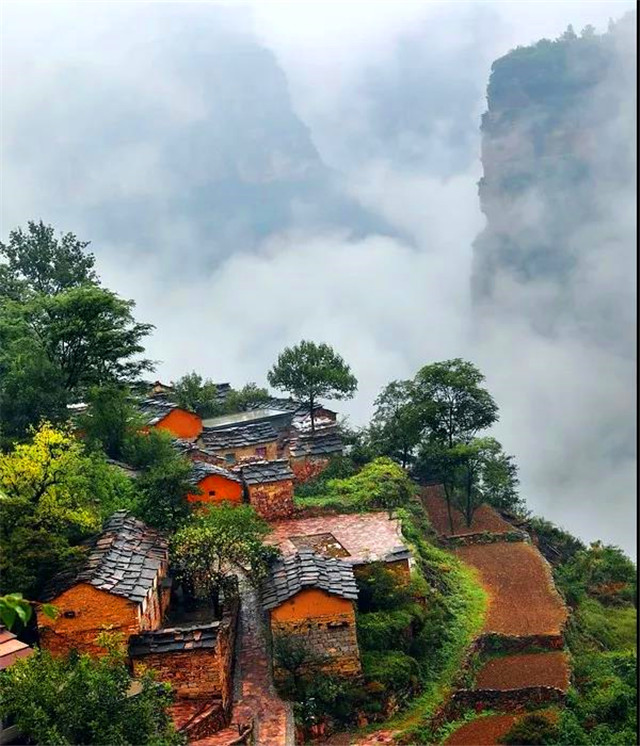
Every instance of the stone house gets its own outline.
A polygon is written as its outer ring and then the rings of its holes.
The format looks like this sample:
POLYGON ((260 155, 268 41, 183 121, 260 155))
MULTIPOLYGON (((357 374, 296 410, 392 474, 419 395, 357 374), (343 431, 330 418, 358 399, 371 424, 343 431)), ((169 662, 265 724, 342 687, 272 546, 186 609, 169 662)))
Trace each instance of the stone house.
MULTIPOLYGON (((134 676, 138 675, 146 668, 153 669, 157 674, 158 680, 171 684, 181 710, 185 710, 184 703, 186 699, 190 704, 188 711, 191 721, 201 721, 198 733, 200 737, 225 727, 229 720, 233 696, 233 663, 238 615, 238 601, 225 607, 221 620, 165 628, 143 632, 130 638, 129 651, 134 676)), ((181 724, 190 731, 188 721, 181 724)), ((196 734, 189 731, 191 738, 196 734)))
POLYGON ((175 438, 195 440, 202 431, 202 419, 196 414, 180 407, 176 404, 157 397, 150 397, 138 401, 137 406, 139 412, 145 420, 146 428, 156 428, 169 431, 175 438))
POLYGON ((243 502, 244 488, 242 477, 237 473, 207 462, 193 461, 191 469, 191 482, 199 488, 200 494, 194 493, 187 495, 187 500, 191 502, 211 504, 218 504, 226 501, 233 504, 239 504, 243 502))
POLYGON ((325 469, 329 462, 329 458, 342 454, 343 450, 343 442, 336 427, 329 427, 316 431, 314 435, 301 431, 290 443, 288 450, 291 467, 299 482, 303 482, 317 475, 325 469))
POLYGON ((174 438, 172 441, 172 445, 179 454, 190 461, 195 461, 204 462, 219 466, 224 466, 226 462, 222 456, 213 453, 198 445, 191 440, 174 438))
MULTIPOLYGON (((357 676, 362 671, 356 633, 356 618, 355 611, 358 592, 353 568, 339 559, 322 557, 310 550, 302 550, 274 563, 261 589, 263 608, 268 615, 270 630, 274 641, 281 635, 301 642, 308 651, 321 660, 320 666, 324 671, 345 676, 357 676)), ((276 664, 275 677, 283 676, 276 664)))
POLYGON ((90 544, 88 552, 80 566, 55 576, 41 600, 54 604, 59 612, 56 619, 39 619, 40 645, 56 655, 66 654, 73 649, 100 655, 105 651, 96 645, 96 637, 107 627, 128 637, 146 630, 153 630, 159 628, 170 598, 170 582, 167 577, 169 553, 166 538, 123 510, 115 513, 106 522, 102 531, 90 544))
POLYGON ((259 422, 220 429, 204 428, 198 440, 197 445, 214 454, 223 456, 228 465, 252 459, 275 460, 279 455, 279 437, 278 432, 270 422, 259 422))
POLYGON ((248 501, 263 518, 270 520, 285 518, 291 516, 294 510, 293 491, 294 475, 286 459, 279 459, 270 461, 257 461, 240 464, 236 469, 241 475, 245 485, 248 501))

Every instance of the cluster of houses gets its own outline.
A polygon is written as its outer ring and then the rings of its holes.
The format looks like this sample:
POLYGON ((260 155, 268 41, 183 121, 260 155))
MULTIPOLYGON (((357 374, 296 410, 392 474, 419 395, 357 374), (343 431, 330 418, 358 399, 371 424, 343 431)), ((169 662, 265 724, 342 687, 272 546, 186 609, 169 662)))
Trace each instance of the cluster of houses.
MULTIPOLYGON (((273 635, 294 636, 323 658, 325 670, 356 677, 361 671, 356 631, 357 575, 371 562, 381 562, 408 582, 412 558, 402 540, 399 523, 385 512, 313 517, 294 517, 293 484, 318 473, 342 448, 334 412, 318 406, 312 430, 309 411, 293 400, 274 398, 261 407, 205 420, 165 399, 166 387, 156 382, 150 396, 139 402, 147 427, 167 430, 173 434, 175 447, 191 461, 194 492, 187 499, 199 505, 250 503, 273 527, 266 541, 280 550, 280 558, 274 562, 260 592, 265 623, 273 635)), ((101 533, 90 541, 83 562, 54 578, 41 600, 57 606, 58 616, 40 621, 40 645, 58 656, 75 649, 97 655, 102 652, 95 638, 105 629, 121 633, 127 642, 130 663, 134 676, 146 667, 154 669, 160 679, 172 684, 182 716, 178 725, 193 740, 225 727, 231 716, 233 665, 238 615, 237 601, 223 604, 222 614, 183 609, 176 601, 178 589, 172 587, 167 538, 124 511, 116 512, 105 524, 101 533)), ((226 385, 218 386, 222 398, 226 385)))

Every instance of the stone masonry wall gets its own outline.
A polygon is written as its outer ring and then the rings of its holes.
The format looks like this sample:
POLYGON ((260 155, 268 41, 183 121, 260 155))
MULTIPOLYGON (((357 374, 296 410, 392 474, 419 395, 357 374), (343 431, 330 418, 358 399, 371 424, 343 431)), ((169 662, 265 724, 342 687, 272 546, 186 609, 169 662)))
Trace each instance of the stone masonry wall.
POLYGON ((254 507, 258 514, 267 520, 290 517, 294 512, 293 489, 293 480, 287 480, 285 481, 256 485, 249 485, 248 490, 250 504, 254 507))
POLYGON ((317 476, 326 468, 329 463, 329 458, 309 457, 292 457, 290 460, 290 466, 295 475, 297 483, 303 483, 317 476))
MULTIPOLYGON (((271 629, 274 640, 280 635, 291 636, 302 641, 311 652, 323 659, 321 667, 326 672, 348 677, 360 675, 361 665, 356 634, 355 617, 352 613, 331 616, 315 617, 300 620, 278 621, 271 619, 271 629)), ((274 672, 277 678, 283 674, 275 668, 274 672)))
POLYGON ((178 698, 221 697, 222 691, 222 685, 219 659, 215 648, 208 649, 204 648, 168 653, 158 653, 132 658, 134 676, 138 675, 146 668, 154 670, 159 681, 169 682, 178 698))

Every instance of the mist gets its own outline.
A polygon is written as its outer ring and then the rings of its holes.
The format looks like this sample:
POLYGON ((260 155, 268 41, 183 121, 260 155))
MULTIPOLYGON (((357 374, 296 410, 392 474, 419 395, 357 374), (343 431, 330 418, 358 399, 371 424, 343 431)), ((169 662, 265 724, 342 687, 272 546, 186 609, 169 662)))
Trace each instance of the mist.
MULTIPOLYGON (((635 422, 635 191, 607 178, 616 144, 635 134, 634 97, 605 132, 598 151, 603 207, 600 221, 570 236, 579 263, 564 284, 551 277, 524 282, 507 273, 496 273, 490 299, 478 306, 471 297, 472 278, 479 272, 473 244, 486 227, 476 188, 482 174, 480 124, 492 62, 513 48, 591 24, 601 31, 635 5, 629 2, 332 4, 257 2, 242 8, 213 4, 3 4, 2 9, 2 163, 0 235, 37 218, 91 241, 103 283, 137 302, 137 318, 157 325, 147 347, 162 381, 195 370, 218 381, 266 383, 266 372, 283 346, 307 338, 330 343, 347 359, 360 383, 356 399, 336 405, 356 425, 367 423, 376 394, 389 380, 412 376, 423 364, 460 355, 481 367, 502 414, 494 433, 519 463, 522 493, 531 509, 589 541, 600 537, 635 556, 636 433, 635 422)), ((516 233, 536 221, 537 195, 529 194, 516 233)), ((609 80, 593 96, 598 107, 617 80, 609 80)), ((636 50, 620 50, 623 63, 636 50)))

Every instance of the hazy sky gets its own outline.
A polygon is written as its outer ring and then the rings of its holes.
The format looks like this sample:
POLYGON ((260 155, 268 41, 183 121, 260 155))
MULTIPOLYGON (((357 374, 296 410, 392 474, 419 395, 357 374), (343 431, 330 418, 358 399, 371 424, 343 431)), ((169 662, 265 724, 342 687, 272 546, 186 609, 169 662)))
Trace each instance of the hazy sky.
MULTIPOLYGON (((605 30, 608 21, 635 7, 635 2, 253 2, 226 12, 212 3, 2 3, 2 163, 0 236, 29 219, 40 219, 92 241, 104 282, 138 303, 138 317, 157 326, 148 348, 164 380, 194 369, 217 380, 265 383, 266 371, 283 345, 309 338, 330 342, 347 358, 360 382, 357 399, 337 406, 357 424, 365 423, 377 392, 389 380, 411 376, 424 363, 455 356, 475 360, 502 410, 496 434, 520 464, 523 494, 533 509, 587 539, 604 538, 635 554, 635 351, 633 347, 635 282, 614 312, 621 343, 612 348, 569 327, 550 339, 502 309, 479 337, 469 295, 473 240, 484 226, 476 192, 481 174, 479 122, 492 61, 516 46, 559 36, 569 23, 605 30)), ((636 269, 628 253, 616 254, 571 292, 585 300, 616 297, 617 274, 629 279, 636 269)), ((616 195, 620 223, 635 231, 635 212, 616 195)), ((597 325, 604 306, 594 308, 592 322, 597 325)))

